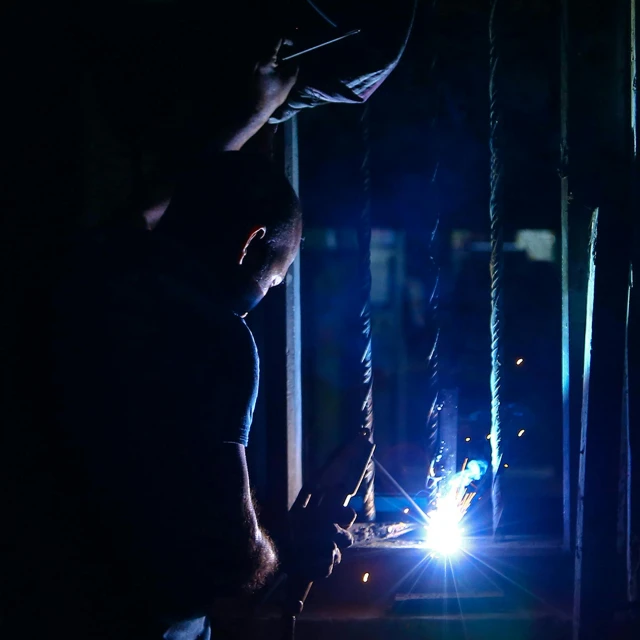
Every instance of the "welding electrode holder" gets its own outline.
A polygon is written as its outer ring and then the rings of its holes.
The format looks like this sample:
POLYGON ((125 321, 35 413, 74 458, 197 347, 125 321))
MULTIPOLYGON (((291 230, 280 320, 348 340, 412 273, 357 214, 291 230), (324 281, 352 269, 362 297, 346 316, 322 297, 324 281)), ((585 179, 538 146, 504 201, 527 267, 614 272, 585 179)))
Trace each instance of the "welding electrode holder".
MULTIPOLYGON (((340 507, 346 507, 361 485, 366 469, 374 453, 375 446, 371 441, 371 435, 368 429, 362 429, 357 436, 339 448, 320 471, 312 483, 303 486, 290 511, 291 515, 303 509, 324 509, 327 514, 338 511, 340 507)), ((287 592, 283 614, 285 621, 285 637, 293 637, 296 616, 300 614, 313 583, 303 576, 289 575, 287 582, 287 592)))

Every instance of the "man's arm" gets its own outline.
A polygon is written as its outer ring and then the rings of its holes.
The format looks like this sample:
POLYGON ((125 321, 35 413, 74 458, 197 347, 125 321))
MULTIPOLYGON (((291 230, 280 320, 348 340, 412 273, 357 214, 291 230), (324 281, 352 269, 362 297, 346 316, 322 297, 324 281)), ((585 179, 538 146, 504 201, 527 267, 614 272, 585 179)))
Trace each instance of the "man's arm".
POLYGON ((266 125, 269 119, 273 114, 286 100, 297 79, 298 70, 296 65, 291 63, 278 63, 278 57, 284 41, 280 38, 266 56, 255 64, 248 84, 249 94, 247 103, 239 107, 236 121, 228 124, 220 140, 215 142, 216 150, 229 151, 235 151, 239 150, 266 125))
POLYGON ((221 465, 224 469, 223 473, 231 482, 230 486, 238 489, 239 495, 229 495, 230 504, 241 504, 244 514, 244 518, 248 548, 238 550, 242 559, 249 558, 244 576, 230 576, 229 582, 236 582, 236 587, 244 591, 251 591, 262 586, 265 582, 275 571, 278 565, 278 560, 275 548, 267 533, 260 527, 253 502, 246 459, 246 453, 243 445, 227 443, 223 447, 220 453, 221 465))
MULTIPOLYGON (((266 55, 254 65, 251 75, 246 80, 246 94, 239 97, 237 107, 231 110, 233 115, 223 125, 219 134, 206 145, 209 153, 240 150, 266 126, 270 117, 286 100, 297 79, 298 67, 293 63, 279 64, 278 57, 284 41, 280 38, 271 50, 267 51, 266 55)), ((163 196, 159 198, 142 212, 147 228, 153 229, 169 206, 172 188, 167 184, 163 190, 163 196)))

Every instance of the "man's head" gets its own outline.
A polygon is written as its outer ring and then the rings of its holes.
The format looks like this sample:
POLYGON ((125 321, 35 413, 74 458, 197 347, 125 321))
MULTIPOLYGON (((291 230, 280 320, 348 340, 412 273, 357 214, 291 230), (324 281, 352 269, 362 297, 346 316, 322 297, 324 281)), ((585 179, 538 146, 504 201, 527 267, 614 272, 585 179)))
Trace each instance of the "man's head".
POLYGON ((281 283, 299 248, 302 226, 300 203, 287 178, 264 157, 240 152, 229 152, 221 154, 191 170, 179 181, 169 207, 153 232, 170 236, 191 251, 195 257, 206 264, 215 280, 237 313, 245 314, 263 298, 271 287, 281 283))

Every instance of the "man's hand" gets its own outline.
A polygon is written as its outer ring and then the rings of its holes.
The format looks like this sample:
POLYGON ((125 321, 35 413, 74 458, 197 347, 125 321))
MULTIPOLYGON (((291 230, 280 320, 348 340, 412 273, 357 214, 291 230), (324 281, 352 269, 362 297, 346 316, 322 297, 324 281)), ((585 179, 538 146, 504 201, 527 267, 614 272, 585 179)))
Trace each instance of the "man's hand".
POLYGON ((268 56, 255 65, 253 75, 253 81, 256 109, 256 113, 264 125, 271 116, 286 100, 297 79, 298 69, 296 63, 279 63, 278 59, 282 46, 287 44, 284 39, 279 39, 272 50, 268 52, 268 56))
POLYGON ((229 151, 238 150, 265 125, 271 116, 286 100, 297 79, 298 68, 295 63, 279 63, 278 58, 281 48, 286 42, 281 38, 276 43, 254 66, 249 83, 248 104, 240 108, 239 125, 230 129, 222 145, 223 150, 229 151))
MULTIPOLYGON (((270 117, 286 100, 297 79, 298 69, 297 64, 290 62, 282 64, 277 61, 281 48, 287 43, 281 37, 252 68, 247 82, 247 77, 238 79, 243 88, 229 106, 229 116, 220 123, 221 127, 206 142, 207 149, 214 153, 225 151, 238 151, 266 125, 270 117)), ((146 229, 153 229, 164 214, 168 207, 174 186, 163 183, 161 187, 163 192, 161 196, 152 199, 142 212, 146 229)), ((269 137, 273 132, 264 131, 269 137)))
POLYGON ((342 551, 353 544, 353 538, 347 529, 352 525, 355 519, 355 513, 351 508, 341 507, 334 509, 321 506, 295 509, 290 514, 290 543, 283 555, 284 571, 290 575, 294 575, 296 579, 310 582, 330 575, 341 560, 342 551))

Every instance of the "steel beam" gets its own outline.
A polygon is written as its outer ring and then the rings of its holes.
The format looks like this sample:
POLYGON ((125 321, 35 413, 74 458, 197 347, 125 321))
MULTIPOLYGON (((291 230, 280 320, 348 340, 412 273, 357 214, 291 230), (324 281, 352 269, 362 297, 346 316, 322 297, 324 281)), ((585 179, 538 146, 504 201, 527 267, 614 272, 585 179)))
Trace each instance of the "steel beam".
POLYGON ((593 203, 596 209, 592 231, 586 320, 577 509, 574 594, 574 640, 586 640, 611 636, 615 613, 626 606, 625 557, 618 550, 618 518, 619 468, 623 405, 622 400, 625 366, 625 334, 631 242, 631 135, 629 70, 630 64, 630 0, 614 0, 596 13, 584 11, 584 5, 574 5, 575 13, 570 18, 572 25, 588 35, 582 41, 589 50, 581 51, 585 58, 579 104, 571 111, 578 123, 578 142, 586 151, 578 174, 577 187, 581 201, 593 203))

